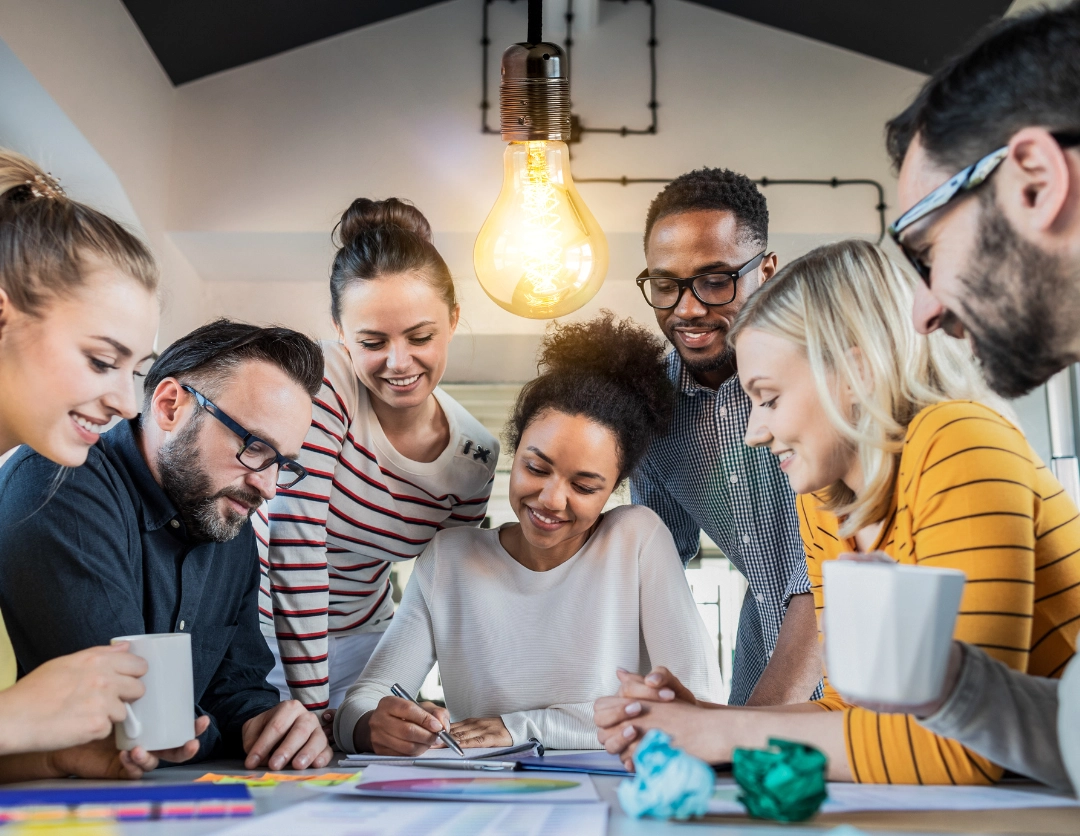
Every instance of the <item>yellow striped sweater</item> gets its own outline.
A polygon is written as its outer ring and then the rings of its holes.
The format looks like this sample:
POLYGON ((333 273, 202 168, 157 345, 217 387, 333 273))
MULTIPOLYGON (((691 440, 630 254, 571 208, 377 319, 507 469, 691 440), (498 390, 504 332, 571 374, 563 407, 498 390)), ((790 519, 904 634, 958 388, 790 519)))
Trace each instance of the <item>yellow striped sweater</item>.
MULTIPOLYGON (((905 438, 893 500, 875 547, 902 563, 955 568, 968 575, 955 637, 981 648, 1016 669, 1044 677, 1058 677, 1074 652, 1080 617, 1080 517, 1072 500, 1031 448, 1020 431, 986 405, 955 400, 927 407, 911 422, 905 438)), ((847 705, 827 682, 822 708, 845 711, 845 739, 850 770, 856 781, 873 783, 966 784, 992 783, 1003 770, 952 741, 934 736, 906 715, 880 714, 847 705)), ((819 617, 823 609, 822 563, 858 549, 853 539, 838 538, 838 521, 812 494, 798 497, 801 530, 807 553, 809 576, 819 617)))

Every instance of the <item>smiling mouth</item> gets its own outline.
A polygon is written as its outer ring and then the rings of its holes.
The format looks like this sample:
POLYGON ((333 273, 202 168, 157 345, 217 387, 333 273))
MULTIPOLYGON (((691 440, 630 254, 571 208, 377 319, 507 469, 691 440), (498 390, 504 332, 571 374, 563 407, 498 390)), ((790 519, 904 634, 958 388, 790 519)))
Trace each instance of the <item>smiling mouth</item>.
POLYGON ((422 374, 417 374, 412 376, 397 378, 383 378, 387 383, 392 386, 401 388, 410 386, 418 381, 422 376, 422 374))
POLYGON ((70 414, 73 421, 77 426, 89 434, 95 435, 100 435, 104 430, 107 425, 108 421, 99 423, 92 421, 88 418, 72 411, 70 414))
POLYGON ((537 511, 529 505, 525 507, 532 520, 539 527, 552 529, 561 525, 569 522, 569 520, 562 519, 548 516, 537 511))

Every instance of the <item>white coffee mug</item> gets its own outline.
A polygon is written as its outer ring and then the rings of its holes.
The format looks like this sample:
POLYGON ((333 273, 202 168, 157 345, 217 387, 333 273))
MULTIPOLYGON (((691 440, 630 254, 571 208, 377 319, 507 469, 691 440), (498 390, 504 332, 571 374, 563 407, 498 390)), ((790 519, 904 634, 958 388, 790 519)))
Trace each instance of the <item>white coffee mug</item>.
POLYGON ((937 698, 944 680, 958 610, 967 576, 957 570, 884 563, 834 560, 823 565, 825 610, 823 622, 827 672, 831 685, 847 699, 914 707, 937 698))
POLYGON ((110 643, 130 642, 130 652, 145 659, 148 664, 148 672, 141 678, 146 690, 143 696, 127 706, 127 716, 123 722, 115 724, 115 741, 119 750, 131 750, 138 745, 149 751, 168 749, 180 746, 194 737, 194 702, 191 645, 190 635, 186 633, 164 633, 115 637, 110 643))

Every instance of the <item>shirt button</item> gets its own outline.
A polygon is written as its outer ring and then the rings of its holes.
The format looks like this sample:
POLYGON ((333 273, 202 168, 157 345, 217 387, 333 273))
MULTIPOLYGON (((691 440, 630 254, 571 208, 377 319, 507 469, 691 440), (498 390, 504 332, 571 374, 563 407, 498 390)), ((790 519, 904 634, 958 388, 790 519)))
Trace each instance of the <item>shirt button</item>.
POLYGON ((731 474, 730 478, 730 482, 734 484, 738 482, 738 475, 736 474, 731 474))
POLYGON ((178 520, 172 519, 169 524, 173 529, 175 529, 179 528, 180 524, 178 520))
POLYGON ((726 407, 722 406, 718 410, 720 417, 726 417, 728 411, 726 407))
POLYGON ((179 631, 183 631, 185 627, 185 622, 186 621, 182 620, 179 623, 179 631))
POLYGON ((750 536, 748 535, 744 535, 742 539, 744 544, 750 544, 751 540, 750 536))
POLYGON ((759 603, 764 603, 765 600, 765 596, 761 593, 757 593, 755 597, 756 601, 759 603))

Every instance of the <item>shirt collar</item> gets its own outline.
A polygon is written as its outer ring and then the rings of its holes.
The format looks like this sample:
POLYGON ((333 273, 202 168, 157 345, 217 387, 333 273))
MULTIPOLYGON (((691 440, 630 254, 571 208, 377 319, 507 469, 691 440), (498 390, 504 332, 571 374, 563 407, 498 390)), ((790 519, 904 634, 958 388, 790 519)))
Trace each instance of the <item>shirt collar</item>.
POLYGON ((152 531, 159 529, 178 516, 177 510, 168 496, 154 478, 144 458, 136 436, 139 418, 131 420, 123 420, 103 435, 101 440, 110 451, 115 461, 125 469, 138 497, 143 530, 152 531))
POLYGON ((725 400, 742 393, 737 374, 733 375, 721 384, 718 390, 714 390, 699 383, 682 361, 677 350, 672 349, 667 358, 667 369, 669 377, 675 385, 678 392, 693 397, 703 393, 709 396, 719 396, 725 400))

